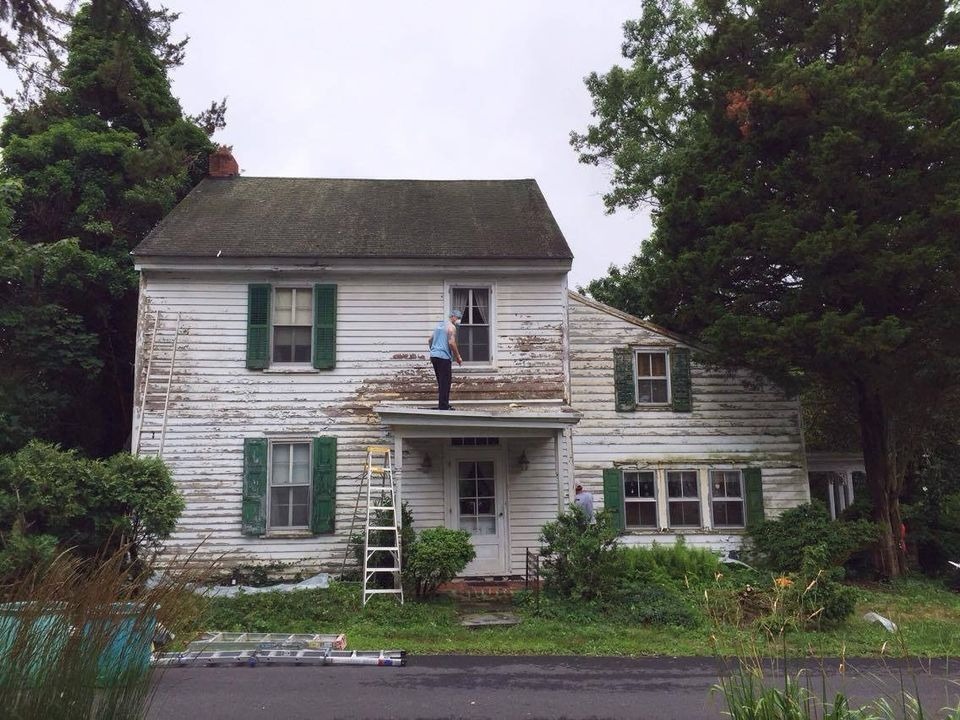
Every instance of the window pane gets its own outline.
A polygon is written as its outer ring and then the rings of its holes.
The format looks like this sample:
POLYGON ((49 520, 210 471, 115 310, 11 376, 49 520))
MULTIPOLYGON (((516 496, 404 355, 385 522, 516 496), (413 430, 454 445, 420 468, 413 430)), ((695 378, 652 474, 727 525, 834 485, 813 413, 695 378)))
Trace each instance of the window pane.
POLYGON ((296 327, 292 329, 293 355, 295 362, 311 362, 311 339, 312 329, 309 327, 296 327))
POLYGON ((642 473, 640 476, 640 497, 649 498, 654 498, 655 494, 655 479, 653 473, 642 473))
POLYGON ((640 486, 639 475, 636 473, 624 473, 624 496, 628 498, 635 498, 640 496, 640 486))
POLYGON ((291 488, 292 520, 291 524, 294 526, 305 526, 309 524, 309 487, 305 486, 291 488))
POLYGON ((483 515, 491 515, 495 513, 493 508, 494 502, 493 498, 481 498, 477 500, 477 513, 483 515))
POLYGON ((472 479, 461 479, 459 482, 459 493, 461 498, 466 497, 476 497, 476 481, 472 479))
POLYGON ((312 291, 308 289, 298 289, 295 296, 296 312, 295 321, 297 325, 312 325, 312 291))
POLYGON ((276 485, 285 484, 289 482, 289 471, 290 445, 286 444, 274 444, 273 447, 271 475, 271 484, 276 485))
POLYGON ((462 499, 459 504, 461 516, 468 515, 475 515, 477 511, 476 499, 462 499))
POLYGON ((671 498, 677 498, 682 497, 682 485, 680 473, 671 472, 667 472, 667 482, 668 496, 671 498))
POLYGON ((472 534, 476 534, 476 518, 471 516, 461 517, 459 523, 460 529, 465 530, 472 534))
POLYGON ((490 360, 489 345, 489 326, 467 326, 461 325, 458 331, 458 346, 465 361, 480 362, 486 362, 490 360))
POLYGON ((275 293, 274 320, 274 324, 283 325, 288 325, 292 322, 293 292, 291 289, 277 289, 275 293))
POLYGON ((718 526, 744 526, 743 503, 739 501, 723 501, 713 503, 714 524, 718 526))
POLYGON ((637 353, 637 373, 638 377, 648 377, 650 374, 650 353, 637 353))
POLYGON ((668 401, 667 380, 651 380, 650 383, 651 390, 650 391, 652 400, 650 401, 657 403, 665 403, 668 401))
POLYGON ((293 328, 274 327, 274 345, 273 362, 292 362, 293 328))
POLYGON ((496 517, 478 517, 476 520, 476 530, 475 534, 480 535, 496 535, 496 517))
POLYGON ((291 482, 298 484, 309 484, 310 480, 309 472, 310 468, 310 446, 304 443, 299 443, 292 446, 293 452, 293 463, 291 477, 291 482))
POLYGON ((637 404, 654 402, 653 393, 652 381, 648 380, 638 380, 637 400, 637 404))
POLYGON ((490 497, 494 496, 494 483, 492 478, 481 478, 477 480, 477 495, 483 497, 490 497))
POLYGON ((699 502, 676 501, 669 504, 669 517, 671 527, 686 526, 700 526, 699 502))
POLYGON ((666 358, 665 354, 659 353, 652 353, 649 355, 650 361, 650 370, 649 375, 657 377, 666 377, 666 358))
POLYGON ((698 491, 696 473, 683 473, 682 485, 683 489, 683 497, 695 498, 698 497, 698 491))
POLYGON ((271 489, 271 512, 270 525, 274 527, 284 527, 289 526, 290 494, 289 488, 281 487, 275 487, 271 489))
POLYGON ((649 502, 644 503, 636 503, 640 509, 640 520, 638 524, 643 527, 657 527, 656 512, 656 504, 649 502))
POLYGON ((477 463, 477 477, 491 479, 494 477, 494 463, 490 461, 482 461, 477 463))
POLYGON ((489 289, 474 289, 472 293, 473 298, 472 317, 472 323, 477 324, 489 324, 488 312, 489 308, 489 289))
POLYGON ((625 505, 625 524, 630 527, 640 526, 640 506, 644 503, 628 502, 625 505))

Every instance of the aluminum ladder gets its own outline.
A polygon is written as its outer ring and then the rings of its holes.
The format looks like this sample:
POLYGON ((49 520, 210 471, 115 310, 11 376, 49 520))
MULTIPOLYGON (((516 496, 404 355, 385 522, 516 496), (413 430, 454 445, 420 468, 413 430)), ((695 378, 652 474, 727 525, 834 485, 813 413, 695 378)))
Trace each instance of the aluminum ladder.
POLYGON ((363 602, 364 607, 372 596, 378 594, 392 594, 398 596, 402 605, 403 595, 401 572, 401 518, 398 493, 393 474, 392 449, 388 446, 373 445, 367 447, 367 455, 365 468, 366 504, 364 537, 363 602), (393 588, 374 587, 377 578, 387 574, 392 578, 393 588), (389 566, 379 567, 371 562, 375 557, 379 560, 387 553, 391 560, 389 566))
MULTIPOLYGON (((154 440, 157 432, 156 428, 144 428, 149 403, 158 404, 162 396, 162 410, 159 442, 156 449, 156 456, 161 457, 164 449, 171 392, 178 351, 181 325, 181 313, 167 313, 173 315, 175 323, 172 334, 168 330, 164 332, 165 316, 159 310, 151 316, 148 312, 144 317, 149 322, 152 318, 152 329, 149 335, 149 346, 146 350, 146 362, 143 371, 143 381, 139 396, 139 411, 136 430, 132 438, 132 454, 139 455, 145 433, 149 432, 154 440), (160 388, 151 387, 155 371, 166 378, 160 388)), ((143 345, 147 347, 146 336, 143 345)))

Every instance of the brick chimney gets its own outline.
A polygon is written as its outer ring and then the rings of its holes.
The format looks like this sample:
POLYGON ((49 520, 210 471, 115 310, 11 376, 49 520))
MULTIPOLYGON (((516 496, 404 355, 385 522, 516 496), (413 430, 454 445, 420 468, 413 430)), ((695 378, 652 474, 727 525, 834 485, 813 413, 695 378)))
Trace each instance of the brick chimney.
POLYGON ((232 146, 221 145, 209 156, 208 176, 214 178, 224 178, 239 175, 239 167, 237 162, 232 153, 232 146))

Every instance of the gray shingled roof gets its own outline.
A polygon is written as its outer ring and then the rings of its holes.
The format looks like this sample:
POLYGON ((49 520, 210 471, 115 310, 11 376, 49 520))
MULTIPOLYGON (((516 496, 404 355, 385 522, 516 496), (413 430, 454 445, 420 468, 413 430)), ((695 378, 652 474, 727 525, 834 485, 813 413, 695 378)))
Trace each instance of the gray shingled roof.
POLYGON ((229 257, 416 258, 569 259, 573 256, 535 180, 443 181, 234 177, 205 179, 155 227, 133 252, 136 256, 229 257))

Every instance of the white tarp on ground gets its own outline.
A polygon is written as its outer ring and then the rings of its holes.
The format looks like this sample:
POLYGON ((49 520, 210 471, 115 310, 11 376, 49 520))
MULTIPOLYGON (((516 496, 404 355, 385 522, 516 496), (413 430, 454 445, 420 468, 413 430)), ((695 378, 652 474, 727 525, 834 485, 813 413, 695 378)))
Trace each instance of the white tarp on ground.
POLYGON ((242 585, 218 586, 203 588, 204 594, 210 597, 232 597, 240 593, 249 594, 254 594, 268 592, 287 592, 298 590, 329 587, 329 573, 319 573, 300 582, 292 583, 284 583, 267 586, 246 586, 242 585))

